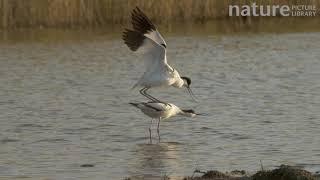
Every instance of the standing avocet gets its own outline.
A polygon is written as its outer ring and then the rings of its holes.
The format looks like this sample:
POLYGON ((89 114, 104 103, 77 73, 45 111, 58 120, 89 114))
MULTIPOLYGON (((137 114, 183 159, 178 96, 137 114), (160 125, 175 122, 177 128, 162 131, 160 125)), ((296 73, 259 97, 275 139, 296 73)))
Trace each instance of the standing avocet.
MULTIPOLYGON (((173 116, 180 115, 188 117, 193 117, 197 115, 202 115, 196 113, 191 109, 186 110, 182 109, 181 109, 175 105, 170 103, 154 102, 138 102, 136 103, 129 103, 132 105, 138 108, 146 115, 152 118, 153 119, 158 119, 157 130, 159 141, 160 143, 160 137, 159 130, 160 122, 162 119, 166 119, 171 117, 173 116)), ((152 121, 151 119, 151 124, 149 128, 150 139, 150 143, 152 143, 151 136, 151 129, 152 121)))
POLYGON ((133 87, 143 87, 140 91, 141 94, 146 97, 153 101, 162 102, 147 93, 147 90, 153 87, 168 86, 173 86, 179 88, 186 87, 192 98, 195 98, 190 88, 191 83, 191 79, 187 77, 180 77, 178 71, 170 66, 167 62, 166 53, 166 43, 154 25, 144 13, 137 7, 132 11, 132 20, 133 30, 125 29, 123 35, 123 39, 125 43, 132 51, 136 51, 141 53, 144 55, 146 67, 146 70, 140 79, 133 87))

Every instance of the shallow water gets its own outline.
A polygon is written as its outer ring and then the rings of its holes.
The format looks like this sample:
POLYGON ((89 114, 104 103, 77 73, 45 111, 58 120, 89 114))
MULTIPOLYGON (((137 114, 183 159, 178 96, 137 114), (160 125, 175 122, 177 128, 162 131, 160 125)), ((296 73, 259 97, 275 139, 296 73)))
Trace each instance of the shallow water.
MULTIPOLYGON (((148 179, 156 178, 166 175, 177 177, 184 175, 191 175, 194 169, 208 170, 213 169, 224 171, 239 169, 254 171, 260 169, 260 160, 265 168, 271 168, 284 163, 303 167, 314 172, 320 170, 320 58, 320 32, 260 33, 234 33, 230 34, 210 33, 210 29, 199 26, 196 33, 187 31, 180 33, 167 31, 165 35, 168 46, 168 58, 170 63, 179 70, 181 74, 192 78, 192 88, 199 102, 193 102, 185 90, 171 89, 154 89, 149 92, 155 96, 184 108, 191 108, 208 116, 191 118, 177 117, 162 122, 160 131, 162 140, 160 144, 147 145, 148 127, 150 120, 135 108, 127 104, 131 101, 144 101, 137 91, 129 89, 144 71, 138 56, 133 56, 120 39, 120 34, 104 34, 103 30, 86 33, 70 31, 62 36, 73 34, 72 38, 60 40, 59 31, 49 32, 59 37, 42 40, 46 35, 36 35, 30 37, 20 32, 4 35, 0 46, 0 178, 7 179, 120 179, 124 177, 144 177, 148 179), (80 167, 84 164, 92 164, 94 167, 80 167), (24 38, 16 39, 19 35, 24 38)), ((154 136, 156 142, 156 132, 154 136)))

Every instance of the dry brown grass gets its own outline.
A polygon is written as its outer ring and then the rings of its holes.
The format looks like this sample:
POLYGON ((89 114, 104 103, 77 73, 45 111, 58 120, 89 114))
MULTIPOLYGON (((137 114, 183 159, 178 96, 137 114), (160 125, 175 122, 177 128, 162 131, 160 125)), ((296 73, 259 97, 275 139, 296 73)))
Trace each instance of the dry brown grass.
POLYGON ((147 13, 150 18, 159 23, 163 23, 177 21, 191 21, 195 22, 228 17, 228 4, 249 4, 254 1, 260 4, 314 4, 320 7, 320 1, 316 0, 255 0, 257 1, 249 0, 0 0, 0 27, 5 28, 34 27, 76 27, 83 26, 87 27, 102 26, 106 26, 112 24, 120 24, 127 23, 130 16, 130 11, 136 6, 138 6, 147 13))

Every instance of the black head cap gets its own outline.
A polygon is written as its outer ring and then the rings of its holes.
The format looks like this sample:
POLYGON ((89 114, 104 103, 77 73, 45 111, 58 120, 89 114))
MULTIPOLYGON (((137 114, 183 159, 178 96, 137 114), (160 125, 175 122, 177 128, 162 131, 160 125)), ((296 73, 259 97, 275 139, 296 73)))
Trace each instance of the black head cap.
POLYGON ((195 114, 195 111, 191 109, 186 109, 188 110, 181 110, 186 113, 191 113, 195 114))
POLYGON ((191 84, 191 79, 188 77, 182 77, 180 78, 186 81, 188 86, 192 85, 191 84))
POLYGON ((160 44, 165 48, 167 47, 164 43, 160 44))

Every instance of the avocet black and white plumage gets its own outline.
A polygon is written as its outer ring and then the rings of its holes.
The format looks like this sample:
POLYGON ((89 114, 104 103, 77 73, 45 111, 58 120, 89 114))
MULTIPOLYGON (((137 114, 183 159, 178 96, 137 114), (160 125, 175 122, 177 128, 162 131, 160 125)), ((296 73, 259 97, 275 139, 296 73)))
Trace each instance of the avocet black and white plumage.
MULTIPOLYGON (((202 115, 196 113, 191 109, 186 110, 182 109, 171 103, 153 102, 138 102, 136 103, 129 103, 132 105, 138 108, 146 115, 152 118, 153 119, 158 119, 157 130, 158 136, 160 142, 160 136, 159 131, 160 121, 163 119, 167 119, 174 116, 179 115, 185 116, 188 117, 193 117, 197 115, 202 115)), ((151 125, 149 129, 150 138, 150 142, 152 142, 151 139, 151 125)), ((151 119, 151 123, 152 125, 152 121, 151 119)))
POLYGON ((137 7, 132 11, 132 20, 133 30, 127 29, 126 28, 123 34, 123 39, 126 45, 133 51, 139 52, 143 54, 145 60, 146 70, 142 76, 134 86, 133 88, 138 87, 142 87, 139 92, 143 95, 153 101, 162 102, 147 93, 147 90, 153 87, 168 86, 173 86, 179 88, 186 87, 192 98, 194 96, 190 88, 191 83, 191 79, 187 77, 181 77, 176 69, 175 69, 168 64, 166 56, 166 50, 167 46, 166 43, 161 35, 154 25, 144 13, 137 7))

